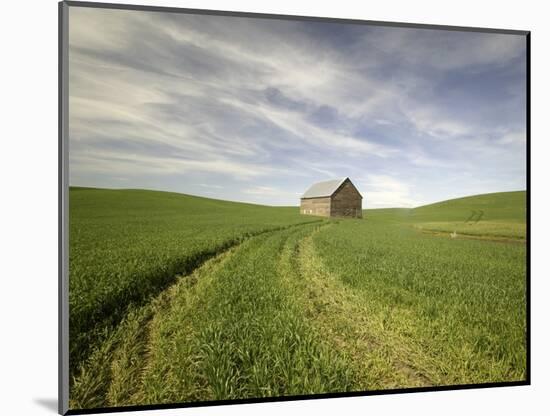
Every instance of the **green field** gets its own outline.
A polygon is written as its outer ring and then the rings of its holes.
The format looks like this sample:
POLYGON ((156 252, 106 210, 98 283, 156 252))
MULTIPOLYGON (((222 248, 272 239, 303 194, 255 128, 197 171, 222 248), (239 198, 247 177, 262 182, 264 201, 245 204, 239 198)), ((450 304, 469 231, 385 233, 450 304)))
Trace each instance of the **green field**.
POLYGON ((526 376, 525 311, 526 257, 525 238, 525 192, 490 194, 448 201, 414 209, 366 210, 364 220, 332 220, 300 215, 297 207, 280 208, 228 202, 164 192, 70 188, 70 315, 71 409, 258 397, 524 380, 526 376), (483 210, 483 216, 477 221, 468 217, 483 210))
POLYGON ((136 190, 119 191, 87 188, 70 188, 70 265, 70 329, 71 349, 70 354, 72 371, 98 339, 104 338, 126 313, 129 306, 142 304, 174 282, 176 274, 187 274, 205 260, 254 235, 319 219, 299 216, 294 208, 276 208, 214 200, 171 193, 136 190))
POLYGON ((460 237, 474 237, 497 240, 525 240, 526 232, 526 195, 524 191, 485 194, 449 200, 412 209, 392 209, 366 210, 365 214, 372 219, 384 219, 407 223, 424 232, 430 232, 446 234, 455 232, 460 237))

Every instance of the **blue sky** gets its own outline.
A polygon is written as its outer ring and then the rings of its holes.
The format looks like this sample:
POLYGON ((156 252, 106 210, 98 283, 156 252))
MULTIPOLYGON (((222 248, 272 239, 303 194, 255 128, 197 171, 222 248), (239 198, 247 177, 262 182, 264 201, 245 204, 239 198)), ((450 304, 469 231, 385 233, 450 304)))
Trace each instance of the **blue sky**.
POLYGON ((410 207, 461 196, 526 188, 525 38, 521 36, 343 24, 80 8, 70 7, 69 92, 70 185, 99 187, 159 189, 223 199, 274 205, 298 205, 300 196, 313 182, 349 176, 364 196, 363 208, 410 207))

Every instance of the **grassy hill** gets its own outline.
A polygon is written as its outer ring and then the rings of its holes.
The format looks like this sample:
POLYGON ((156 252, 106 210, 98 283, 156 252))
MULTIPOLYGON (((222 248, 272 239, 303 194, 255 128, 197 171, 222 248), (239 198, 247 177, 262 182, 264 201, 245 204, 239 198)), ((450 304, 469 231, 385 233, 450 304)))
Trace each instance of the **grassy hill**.
POLYGON ((395 221, 413 224, 416 228, 428 231, 447 233, 455 232, 459 234, 489 238, 499 238, 524 239, 526 234, 526 191, 515 191, 477 195, 448 200, 411 209, 385 209, 365 210, 365 217, 377 220, 395 221))
POLYGON ((266 207, 156 191, 70 188, 70 360, 72 368, 70 397, 71 409, 290 395, 523 380, 526 373, 525 318, 525 285, 526 245, 490 241, 525 226, 522 193, 491 194, 453 200, 414 209, 367 210, 364 220, 330 220, 300 214, 296 207, 266 207), (488 219, 464 221, 471 210, 483 210, 488 219), (469 238, 450 238, 446 230, 463 227, 469 238))
POLYGON ((471 217, 472 211, 478 212, 483 211, 483 215, 480 220, 489 221, 498 221, 525 222, 526 218, 526 191, 517 191, 515 192, 508 192, 484 194, 448 200, 415 208, 409 211, 409 219, 416 222, 423 221, 466 221, 471 217))
POLYGON ((69 193, 70 225, 70 251, 69 255, 70 283, 70 321, 71 363, 73 370, 110 328, 118 323, 130 305, 143 303, 175 280, 177 274, 185 274, 205 260, 253 235, 279 228, 319 220, 318 218, 301 216, 297 207, 272 207, 224 201, 174 193, 143 190, 115 190, 73 187, 69 193))

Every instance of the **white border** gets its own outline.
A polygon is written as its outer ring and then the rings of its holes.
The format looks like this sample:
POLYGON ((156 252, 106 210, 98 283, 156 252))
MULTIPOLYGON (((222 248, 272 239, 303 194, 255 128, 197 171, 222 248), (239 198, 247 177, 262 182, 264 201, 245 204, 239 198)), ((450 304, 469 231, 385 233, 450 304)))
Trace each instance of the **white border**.
MULTIPOLYGON (((29 0, 20 2, 6 2, 2 6, 1 40, 2 44, 2 122, 0 147, 1 233, 0 316, 2 320, 1 355, 2 359, 0 408, 2 414, 55 414, 57 391, 57 3, 53 0, 29 0)), ((287 402, 141 412, 135 415, 230 415, 332 413, 369 414, 446 415, 483 414, 517 415, 524 413, 542 414, 548 406, 547 393, 550 389, 548 354, 550 350, 547 319, 550 315, 547 297, 550 292, 550 276, 547 272, 547 237, 550 233, 546 210, 550 205, 548 189, 548 162, 550 133, 548 125, 548 98, 550 71, 550 27, 544 2, 528 1, 521 2, 465 0, 450 2, 419 0, 388 0, 373 2, 346 0, 323 2, 311 0, 265 0, 261 2, 248 0, 154 1, 125 2, 149 5, 348 18, 389 21, 527 30, 532 30, 532 288, 532 386, 473 390, 287 402)))

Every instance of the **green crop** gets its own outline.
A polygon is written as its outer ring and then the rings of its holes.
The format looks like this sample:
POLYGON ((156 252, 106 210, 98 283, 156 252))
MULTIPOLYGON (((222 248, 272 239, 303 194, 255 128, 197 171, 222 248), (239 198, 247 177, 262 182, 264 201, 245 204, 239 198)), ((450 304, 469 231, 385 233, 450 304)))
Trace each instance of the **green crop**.
POLYGON ((525 379, 526 363, 526 319, 525 300, 526 253, 524 244, 508 244, 484 241, 443 238, 422 234, 402 224, 366 221, 343 221, 336 227, 327 228, 314 236, 314 248, 329 273, 333 274, 346 286, 353 289, 372 327, 365 334, 389 344, 393 349, 407 348, 409 357, 401 357, 406 366, 423 375, 427 384, 463 384, 525 379))
POLYGON ((85 188, 71 188, 70 193, 69 277, 70 287, 70 362, 73 373, 92 348, 97 345, 124 316, 130 305, 142 304, 173 282, 177 274, 186 274, 207 259, 255 234, 296 224, 314 221, 319 219, 300 216, 297 208, 276 208, 214 200, 172 193, 136 190, 109 190, 85 188))
POLYGON ((526 377, 526 262, 524 193, 487 194, 414 209, 366 210, 364 220, 331 220, 299 215, 297 207, 270 207, 221 201, 163 192, 74 188, 70 191, 70 317, 72 381, 70 399, 72 409, 144 404, 276 396, 425 386, 518 381, 526 377), (460 218, 483 209, 486 219, 468 223, 460 218), (449 235, 459 224, 471 231, 476 238, 449 235))

